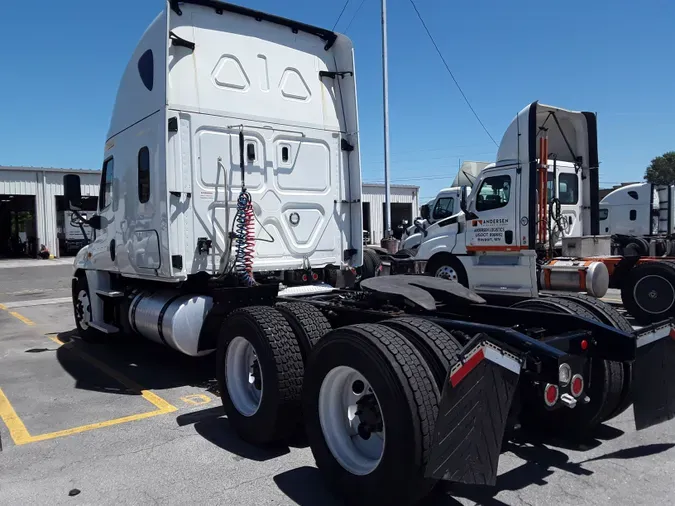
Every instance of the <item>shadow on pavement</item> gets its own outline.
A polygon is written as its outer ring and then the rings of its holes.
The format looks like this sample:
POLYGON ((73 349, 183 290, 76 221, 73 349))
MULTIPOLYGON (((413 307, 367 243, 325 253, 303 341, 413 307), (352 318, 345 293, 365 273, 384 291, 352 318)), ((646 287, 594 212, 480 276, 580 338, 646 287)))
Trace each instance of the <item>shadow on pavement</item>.
POLYGON ((179 415, 176 420, 179 426, 194 425, 195 431, 205 439, 215 445, 239 457, 257 461, 267 461, 290 453, 290 448, 305 448, 307 444, 304 434, 299 430, 286 444, 264 445, 254 445, 241 440, 229 423, 221 406, 179 415))
POLYGON ((674 447, 675 447, 675 444, 671 443, 655 443, 623 449, 603 455, 582 461, 580 464, 597 461, 613 459, 632 459, 649 456, 664 452, 674 447))
POLYGON ((280 491, 300 506, 313 506, 317 505, 326 506, 338 506, 343 504, 333 496, 324 485, 321 474, 318 469, 313 467, 304 466, 278 474, 273 478, 280 491))
MULTIPOLYGON (((168 348, 138 337, 123 336, 106 338, 103 342, 94 344, 82 341, 75 330, 58 333, 56 337, 65 344, 56 349, 56 357, 63 368, 75 381, 75 387, 80 389, 130 395, 140 395, 140 389, 159 390, 183 386, 193 386, 211 391, 215 390, 215 353, 205 357, 196 358, 185 356, 168 348), (120 376, 131 381, 120 381, 120 376)), ((44 350, 40 349, 27 351, 36 353, 44 350)))

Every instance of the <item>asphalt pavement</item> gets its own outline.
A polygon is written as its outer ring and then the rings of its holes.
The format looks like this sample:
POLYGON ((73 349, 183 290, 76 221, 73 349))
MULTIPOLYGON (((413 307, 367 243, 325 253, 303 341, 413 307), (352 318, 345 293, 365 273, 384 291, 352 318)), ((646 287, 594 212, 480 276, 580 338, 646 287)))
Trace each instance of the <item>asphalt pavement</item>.
MULTIPOLYGON (((261 448, 241 442, 229 427, 214 386, 214 358, 190 359, 137 338, 122 338, 106 344, 87 344, 76 336, 69 302, 70 267, 64 264, 0 268, 0 504, 100 505, 149 504, 333 505, 337 503, 326 490, 304 439, 300 434, 291 445, 261 448)), ((675 503, 675 420, 637 433, 630 410, 578 443, 569 443, 529 437, 507 442, 501 457, 497 487, 485 489, 442 485, 427 504, 434 506, 472 505, 662 505, 675 503)))

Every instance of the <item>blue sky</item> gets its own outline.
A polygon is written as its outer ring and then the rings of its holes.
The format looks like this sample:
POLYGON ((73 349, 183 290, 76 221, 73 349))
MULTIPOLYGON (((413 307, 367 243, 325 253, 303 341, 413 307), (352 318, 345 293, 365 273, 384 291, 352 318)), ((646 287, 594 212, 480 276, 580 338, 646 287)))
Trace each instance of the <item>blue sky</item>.
MULTIPOLYGON (((560 1, 508 0, 415 0, 453 72, 493 137, 498 141, 507 125, 520 109, 534 100, 571 109, 598 112, 601 183, 641 179, 646 166, 654 156, 675 148, 675 71, 673 67, 675 2, 664 0, 572 0, 560 1)), ((122 2, 36 0, 4 4, 0 26, 5 42, 0 87, 0 165, 22 165, 99 168, 103 146, 118 80, 140 35, 163 6, 163 0, 130 0, 122 2)), ((389 0, 391 165, 393 183, 420 184, 422 197, 432 197, 439 188, 451 184, 460 160, 494 160, 496 148, 468 109, 433 49, 408 0, 389 0)), ((336 30, 344 32, 353 16, 348 32, 356 47, 364 181, 382 181, 383 162, 379 0, 366 0, 355 18, 361 0, 351 0, 336 30)), ((340 0, 237 0, 240 4, 331 29, 344 3, 340 0)))

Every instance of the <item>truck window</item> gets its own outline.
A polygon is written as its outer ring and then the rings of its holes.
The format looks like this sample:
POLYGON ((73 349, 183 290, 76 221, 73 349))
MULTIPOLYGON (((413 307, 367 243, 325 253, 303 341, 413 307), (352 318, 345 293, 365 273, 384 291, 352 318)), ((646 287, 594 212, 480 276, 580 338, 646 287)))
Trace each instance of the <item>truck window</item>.
POLYGON ((110 205, 112 198, 112 192, 114 172, 114 159, 111 157, 104 162, 101 178, 101 182, 99 194, 99 210, 103 210, 110 205))
POLYGON ((152 91, 154 83, 154 63, 153 52, 149 49, 142 54, 138 61, 138 69, 141 80, 146 88, 150 91, 152 91))
POLYGON ((608 217, 608 213, 609 213, 608 209, 600 209, 599 212, 599 220, 602 221, 607 219, 608 217))
POLYGON ((148 202, 150 194, 150 156, 148 147, 144 147, 139 150, 138 157, 138 196, 140 203, 144 203, 148 202))
POLYGON ((434 207, 433 214, 433 219, 437 220, 452 216, 454 207, 454 198, 450 197, 445 197, 438 199, 434 207))
POLYGON ((555 184, 553 174, 553 172, 547 172, 547 197, 548 201, 551 201, 554 196, 554 190, 555 184))
POLYGON ((486 178, 481 185, 476 201, 476 211, 484 211, 501 208, 508 204, 510 196, 510 189, 511 179, 509 175, 500 175, 486 178))
POLYGON ((564 205, 573 205, 578 203, 578 177, 576 174, 562 173, 559 176, 559 186, 558 190, 560 203, 564 205))

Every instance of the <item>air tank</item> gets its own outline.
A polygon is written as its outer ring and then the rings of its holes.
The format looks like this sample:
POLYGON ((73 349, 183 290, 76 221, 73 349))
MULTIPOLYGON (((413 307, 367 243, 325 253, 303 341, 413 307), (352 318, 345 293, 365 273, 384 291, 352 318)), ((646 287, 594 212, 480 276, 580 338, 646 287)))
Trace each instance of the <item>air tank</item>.
POLYGON ((609 275, 608 270, 604 263, 595 261, 567 259, 558 259, 550 261, 542 266, 540 274, 540 285, 543 290, 561 291, 584 292, 594 297, 600 298, 606 294, 609 287, 609 275))
POLYGON ((214 350, 198 350, 199 340, 202 327, 208 313, 214 305, 211 296, 187 294, 179 294, 174 291, 159 291, 157 292, 142 292, 134 297, 129 308, 128 318, 132 329, 139 334, 150 340, 167 346, 184 354, 195 357, 208 354, 214 350))

